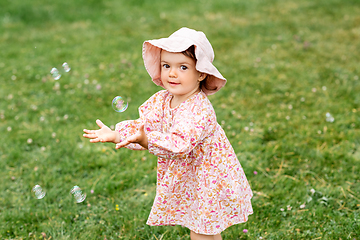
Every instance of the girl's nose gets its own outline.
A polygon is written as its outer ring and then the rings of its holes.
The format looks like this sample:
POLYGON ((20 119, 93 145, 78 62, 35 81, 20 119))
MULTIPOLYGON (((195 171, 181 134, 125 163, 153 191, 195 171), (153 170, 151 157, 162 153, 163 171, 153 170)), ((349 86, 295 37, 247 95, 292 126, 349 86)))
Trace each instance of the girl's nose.
POLYGON ((169 77, 175 78, 177 76, 176 73, 175 69, 173 68, 171 68, 169 73, 169 77))

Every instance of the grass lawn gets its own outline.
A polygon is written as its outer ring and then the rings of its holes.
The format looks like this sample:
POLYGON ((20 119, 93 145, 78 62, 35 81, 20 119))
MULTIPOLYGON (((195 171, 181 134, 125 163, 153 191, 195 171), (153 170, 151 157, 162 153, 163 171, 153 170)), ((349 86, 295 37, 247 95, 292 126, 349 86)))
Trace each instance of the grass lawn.
POLYGON ((229 81, 221 91, 209 97, 216 111, 217 116, 236 152, 254 192, 253 204, 254 212, 246 223, 229 227, 222 235, 224 240, 237 239, 360 239, 360 2, 356 0, 251 0, 146 1, 142 0, 30 0, 0 0, 0 7, 0 200, 0 239, 189 239, 189 231, 181 226, 150 227, 145 224, 155 195, 156 177, 156 157, 144 151, 115 150, 113 144, 91 144, 82 137, 82 129, 96 129, 95 119, 99 118, 110 127, 121 121, 138 117, 137 108, 160 88, 153 84, 144 67, 141 54, 143 41, 167 36, 184 26, 204 31, 215 49, 215 65, 229 81), (124 113, 117 113, 112 109, 111 100, 119 94, 127 99, 130 106, 124 113), (60 70, 66 61, 71 68, 70 73, 62 72, 59 80, 53 80, 50 71, 54 66, 60 70), (76 184, 86 196, 85 202, 76 203, 70 191, 76 184), (31 189, 38 183, 47 194, 41 199, 36 199, 31 189))

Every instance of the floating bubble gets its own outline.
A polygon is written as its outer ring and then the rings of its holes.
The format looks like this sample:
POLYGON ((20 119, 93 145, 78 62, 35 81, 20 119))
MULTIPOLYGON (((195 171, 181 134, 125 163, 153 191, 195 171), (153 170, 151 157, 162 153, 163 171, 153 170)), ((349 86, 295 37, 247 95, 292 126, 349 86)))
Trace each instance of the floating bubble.
POLYGON ((117 112, 123 112, 127 109, 128 105, 128 103, 120 96, 115 97, 112 101, 112 103, 113 109, 117 112))
POLYGON ((65 72, 69 72, 71 69, 68 64, 69 63, 65 62, 62 64, 62 68, 63 67, 65 72))
POLYGON ((61 75, 58 70, 57 68, 52 68, 50 72, 51 73, 53 78, 55 79, 53 80, 57 80, 60 79, 61 75))
POLYGON ((328 122, 332 122, 330 123, 334 122, 334 118, 328 111, 326 114, 326 121, 328 122))
POLYGON ((80 203, 84 201, 86 197, 86 194, 82 194, 82 192, 79 186, 74 186, 71 190, 71 192, 70 192, 74 197, 77 203, 80 203))
POLYGON ((44 192, 40 185, 35 185, 32 190, 32 191, 37 199, 41 199, 44 198, 44 197, 46 194, 45 190, 44 192))

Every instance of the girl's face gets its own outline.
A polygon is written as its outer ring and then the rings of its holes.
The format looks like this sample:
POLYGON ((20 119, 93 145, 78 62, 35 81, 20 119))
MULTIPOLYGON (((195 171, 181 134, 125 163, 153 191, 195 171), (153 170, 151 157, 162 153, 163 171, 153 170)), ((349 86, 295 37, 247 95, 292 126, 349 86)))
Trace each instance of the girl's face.
POLYGON ((200 91, 200 83, 206 76, 206 74, 198 72, 195 67, 196 63, 195 60, 187 56, 182 53, 174 53, 163 50, 161 52, 161 79, 162 83, 167 90, 176 98, 176 101, 180 102, 184 101, 191 96, 196 93, 200 91))

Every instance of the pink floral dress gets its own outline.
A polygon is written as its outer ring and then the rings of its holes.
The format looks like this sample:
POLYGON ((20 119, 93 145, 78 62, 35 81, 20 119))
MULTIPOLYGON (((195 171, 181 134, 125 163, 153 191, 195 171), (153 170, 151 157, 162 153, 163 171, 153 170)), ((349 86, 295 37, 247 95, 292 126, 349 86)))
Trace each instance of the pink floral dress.
MULTIPOLYGON (((173 109, 169 108, 172 96, 166 89, 156 93, 139 108, 140 118, 136 120, 123 121, 116 125, 116 129, 120 134, 122 140, 136 132, 141 124, 145 122, 145 131, 147 135, 149 152, 158 157, 157 174, 157 186, 156 195, 147 224, 152 225, 182 225, 197 233, 209 235, 217 235, 229 226, 247 221, 249 215, 253 213, 251 204, 252 192, 243 170, 230 143, 227 138, 224 131, 217 122, 214 110, 210 102, 204 92, 200 92, 173 109)), ((135 150, 144 150, 139 144, 131 144, 126 147, 135 150)))

